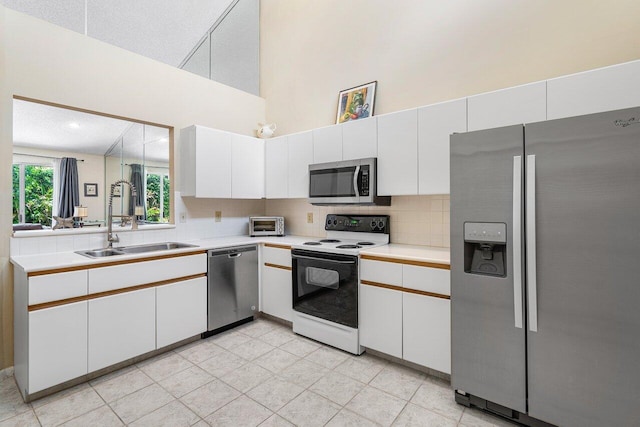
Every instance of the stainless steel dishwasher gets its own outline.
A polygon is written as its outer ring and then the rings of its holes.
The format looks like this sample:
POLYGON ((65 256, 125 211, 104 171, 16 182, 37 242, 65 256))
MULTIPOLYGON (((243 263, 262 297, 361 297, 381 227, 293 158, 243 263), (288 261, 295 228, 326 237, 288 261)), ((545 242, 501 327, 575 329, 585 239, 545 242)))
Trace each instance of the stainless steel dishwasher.
POLYGON ((258 309, 258 263, 257 246, 253 245, 208 251, 208 331, 213 331, 246 320, 251 320, 258 309))

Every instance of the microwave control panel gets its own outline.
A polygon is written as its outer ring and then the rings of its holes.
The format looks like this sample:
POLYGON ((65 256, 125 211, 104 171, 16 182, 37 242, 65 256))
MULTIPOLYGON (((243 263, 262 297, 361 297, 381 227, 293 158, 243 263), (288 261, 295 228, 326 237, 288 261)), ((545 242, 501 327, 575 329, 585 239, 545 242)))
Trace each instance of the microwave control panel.
POLYGON ((361 173, 361 178, 360 182, 359 191, 361 196, 368 196, 369 194, 369 167, 367 164, 366 166, 362 166, 361 173))

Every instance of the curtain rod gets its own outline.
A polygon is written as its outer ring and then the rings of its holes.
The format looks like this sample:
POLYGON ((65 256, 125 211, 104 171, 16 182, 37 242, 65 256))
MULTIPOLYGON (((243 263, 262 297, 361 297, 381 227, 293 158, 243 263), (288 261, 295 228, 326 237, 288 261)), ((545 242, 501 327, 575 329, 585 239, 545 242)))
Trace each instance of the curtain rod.
MULTIPOLYGON (((23 153, 14 152, 13 154, 16 155, 26 156, 35 157, 46 158, 53 159, 57 159, 61 160, 62 158, 63 157, 58 157, 42 155, 29 154, 23 153)), ((84 162, 84 159, 75 159, 79 162, 84 162)))
MULTIPOLYGON (((160 168, 165 169, 169 169, 169 167, 160 166, 146 165, 145 165, 146 167, 159 169, 160 168)), ((126 163, 123 165, 128 166, 134 165, 135 164, 130 164, 126 163)), ((140 165, 139 163, 138 165, 140 165)))

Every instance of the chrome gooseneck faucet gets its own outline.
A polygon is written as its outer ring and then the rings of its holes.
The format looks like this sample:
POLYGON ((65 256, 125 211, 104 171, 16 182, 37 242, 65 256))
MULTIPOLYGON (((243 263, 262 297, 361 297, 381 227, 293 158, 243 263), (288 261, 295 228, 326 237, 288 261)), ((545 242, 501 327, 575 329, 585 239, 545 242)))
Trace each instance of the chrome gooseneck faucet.
POLYGON ((131 197, 135 200, 137 196, 137 191, 134 185, 127 180, 121 179, 110 185, 110 189, 108 209, 108 235, 107 239, 109 248, 113 248, 113 243, 119 242, 118 236, 113 234, 113 217, 119 217, 123 219, 131 219, 132 223, 132 230, 136 230, 138 226, 136 219, 135 210, 134 211, 134 215, 113 215, 113 203, 114 191, 117 185, 126 184, 131 188, 131 197))

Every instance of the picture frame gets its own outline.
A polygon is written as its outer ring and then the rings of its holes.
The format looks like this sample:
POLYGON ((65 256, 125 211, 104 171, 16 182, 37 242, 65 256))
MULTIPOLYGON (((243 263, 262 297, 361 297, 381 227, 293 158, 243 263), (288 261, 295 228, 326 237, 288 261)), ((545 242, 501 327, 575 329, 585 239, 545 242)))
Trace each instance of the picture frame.
POLYGON ((96 183, 84 183, 84 196, 87 197, 98 197, 98 184, 96 183))
POLYGON ((121 185, 119 185, 114 187, 113 197, 121 198, 121 190, 122 189, 121 185))
POLYGON ((377 81, 373 81, 362 85, 343 90, 339 93, 338 104, 336 119, 336 125, 345 122, 374 116, 375 95, 377 85, 377 81))

